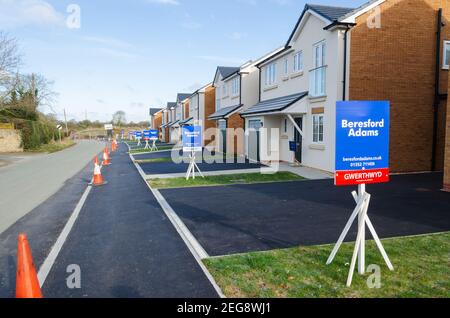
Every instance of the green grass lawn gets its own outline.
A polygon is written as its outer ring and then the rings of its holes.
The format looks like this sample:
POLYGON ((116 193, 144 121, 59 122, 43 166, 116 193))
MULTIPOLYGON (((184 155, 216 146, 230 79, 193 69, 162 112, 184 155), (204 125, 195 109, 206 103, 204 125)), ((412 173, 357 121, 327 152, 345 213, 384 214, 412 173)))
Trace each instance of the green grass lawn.
MULTIPOLYGON (((150 152, 150 149, 147 149, 142 148, 138 149, 131 149, 130 152, 131 154, 146 153, 150 152)), ((158 151, 170 150, 174 147, 172 146, 160 146, 162 147, 158 147, 158 151)))
MULTIPOLYGON (((135 160, 135 162, 139 164, 154 163, 164 163, 173 162, 173 159, 170 157, 162 157, 160 158, 155 158, 139 160, 135 160)), ((216 162, 225 162, 228 158, 233 160, 233 162, 238 162, 239 159, 233 156, 231 156, 225 157, 221 155, 216 155, 218 156, 209 156, 203 157, 203 160, 209 162, 215 161, 216 162)), ((188 160, 184 163, 189 163, 189 158, 188 160)))
POLYGON ((64 139, 60 144, 59 140, 58 142, 51 142, 47 144, 42 145, 37 149, 30 150, 29 152, 51 153, 53 153, 58 152, 71 147, 75 145, 76 144, 73 140, 69 139, 64 139))
POLYGON ((224 175, 212 176, 208 176, 204 178, 198 177, 194 180, 187 180, 183 178, 155 179, 148 180, 151 187, 160 189, 167 188, 180 188, 185 187, 208 186, 214 186, 232 184, 249 184, 254 183, 277 182, 287 181, 304 180, 304 178, 290 172, 280 172, 273 174, 264 174, 256 173, 224 175))
POLYGON ((383 240, 383 244, 395 268, 393 272, 389 271, 378 251, 373 241, 367 242, 366 266, 376 264, 381 266, 381 289, 372 289, 368 287, 366 282, 370 274, 361 277, 355 270, 352 287, 346 288, 346 282, 354 243, 344 244, 338 254, 333 264, 326 266, 325 264, 333 246, 300 247, 283 250, 279 250, 208 259, 204 262, 227 297, 248 297, 252 298, 267 297, 309 298, 314 297, 333 297, 345 298, 362 297, 377 298, 450 297, 450 233, 383 240))

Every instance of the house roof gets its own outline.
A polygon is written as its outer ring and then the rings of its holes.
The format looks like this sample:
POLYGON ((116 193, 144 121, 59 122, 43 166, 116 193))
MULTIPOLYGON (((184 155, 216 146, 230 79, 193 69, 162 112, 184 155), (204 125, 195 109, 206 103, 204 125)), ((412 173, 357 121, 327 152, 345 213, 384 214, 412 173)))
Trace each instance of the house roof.
POLYGON ((273 99, 262 101, 246 110, 240 113, 245 116, 256 114, 281 111, 292 105, 298 101, 302 99, 308 95, 308 92, 302 92, 300 93, 294 94, 273 99))
POLYGON ((176 107, 177 103, 175 102, 168 102, 167 105, 167 109, 171 109, 170 108, 176 107))
POLYGON ((219 73, 221 74, 224 79, 240 71, 240 67, 227 67, 219 66, 218 69, 219 73))
POLYGON ((332 22, 337 21, 341 18, 345 16, 349 13, 354 11, 355 9, 356 8, 340 7, 321 5, 308 4, 305 6, 332 22))
POLYGON ((285 46, 288 47, 306 13, 311 10, 321 16, 327 20, 331 23, 338 21, 343 18, 348 14, 355 11, 355 8, 340 7, 310 4, 306 4, 303 11, 292 32, 285 46))
POLYGON ((181 102, 186 99, 190 97, 192 95, 189 93, 181 93, 177 94, 177 102, 181 102))
POLYGON ((150 109, 149 111, 151 116, 153 116, 162 110, 162 108, 150 108, 150 109))
POLYGON ((243 105, 235 105, 233 106, 225 107, 220 109, 207 118, 213 120, 224 119, 229 115, 241 107, 243 105))

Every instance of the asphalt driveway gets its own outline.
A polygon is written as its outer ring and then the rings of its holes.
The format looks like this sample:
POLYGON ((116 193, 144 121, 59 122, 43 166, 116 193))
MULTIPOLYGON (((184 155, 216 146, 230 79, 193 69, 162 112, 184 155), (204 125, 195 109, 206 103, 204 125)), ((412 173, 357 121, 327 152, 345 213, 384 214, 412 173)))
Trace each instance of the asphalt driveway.
MULTIPOLYGON (((291 247, 301 245, 311 245, 333 243, 337 240, 355 205, 351 193, 353 187, 335 187, 332 180, 320 180, 265 184, 239 185, 160 190, 162 194, 207 252, 212 256, 291 247)), ((382 238, 450 231, 450 194, 440 191, 442 174, 419 174, 412 175, 393 176, 391 183, 368 186, 367 191, 372 194, 372 201, 369 210, 369 215, 381 239, 382 238)), ((356 240, 356 226, 354 226, 347 240, 356 240)))

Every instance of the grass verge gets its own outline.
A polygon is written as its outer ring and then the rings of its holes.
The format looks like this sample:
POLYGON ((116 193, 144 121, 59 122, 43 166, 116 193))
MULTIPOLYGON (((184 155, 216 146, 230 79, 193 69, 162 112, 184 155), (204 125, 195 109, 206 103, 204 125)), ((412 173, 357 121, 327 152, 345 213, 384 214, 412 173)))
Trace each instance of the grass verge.
MULTIPOLYGON (((130 152, 131 154, 146 153, 151 152, 149 151, 151 150, 142 148, 140 149, 131 149, 130 152)), ((158 147, 158 151, 170 150, 174 147, 172 146, 160 146, 162 147, 158 147)))
POLYGON ((41 145, 39 148, 28 151, 30 152, 49 153, 53 153, 61 151, 71 147, 75 145, 76 144, 73 140, 69 139, 63 139, 61 143, 52 141, 51 143, 41 145))
POLYGON ((208 176, 204 178, 199 177, 194 180, 187 180, 183 178, 155 179, 148 180, 151 187, 159 189, 204 186, 214 186, 232 184, 249 184, 254 183, 277 182, 289 181, 304 180, 304 178, 290 172, 279 172, 274 174, 264 174, 256 173, 224 175, 212 176, 208 176))
POLYGON ((266 252, 252 253, 204 260, 206 265, 227 297, 248 297, 252 298, 269 297, 308 298, 312 297, 365 298, 430 298, 439 297, 446 298, 450 297, 450 274, 449 267, 450 233, 383 240, 383 244, 395 268, 393 272, 389 272, 373 241, 368 242, 367 247, 366 265, 377 264, 381 267, 381 288, 368 288, 367 283, 370 273, 363 276, 358 275, 356 270, 351 288, 345 286, 354 244, 349 242, 343 245, 332 265, 326 266, 326 262, 333 245, 325 246, 302 247, 266 252))

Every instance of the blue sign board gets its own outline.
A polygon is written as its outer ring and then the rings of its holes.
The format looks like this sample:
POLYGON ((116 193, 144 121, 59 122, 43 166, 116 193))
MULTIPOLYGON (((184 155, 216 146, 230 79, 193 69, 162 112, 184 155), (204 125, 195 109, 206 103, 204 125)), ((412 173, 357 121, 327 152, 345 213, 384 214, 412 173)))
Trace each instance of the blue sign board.
POLYGON ((186 152, 190 152, 192 151, 196 152, 201 151, 203 150, 202 145, 202 127, 200 126, 184 126, 183 129, 182 142, 183 140, 183 151, 186 152))
POLYGON ((144 140, 149 140, 150 138, 150 131, 148 130, 144 130, 143 133, 144 140))
POLYGON ((159 138, 159 131, 157 130, 150 130, 149 132, 149 136, 150 140, 158 140, 159 138))
POLYGON ((135 137, 138 139, 142 139, 142 132, 138 132, 140 131, 136 132, 135 133, 135 137))
POLYGON ((289 148, 291 152, 296 152, 297 150, 297 143, 294 141, 290 141, 289 144, 289 148))
POLYGON ((346 102, 337 102, 336 107, 336 164, 335 185, 350 185, 372 183, 380 183, 389 181, 389 143, 390 121, 390 101, 350 101, 346 102))

